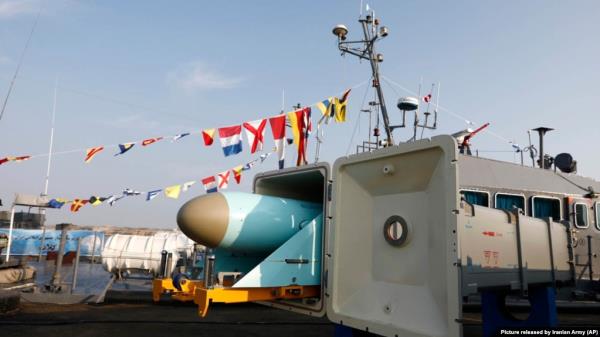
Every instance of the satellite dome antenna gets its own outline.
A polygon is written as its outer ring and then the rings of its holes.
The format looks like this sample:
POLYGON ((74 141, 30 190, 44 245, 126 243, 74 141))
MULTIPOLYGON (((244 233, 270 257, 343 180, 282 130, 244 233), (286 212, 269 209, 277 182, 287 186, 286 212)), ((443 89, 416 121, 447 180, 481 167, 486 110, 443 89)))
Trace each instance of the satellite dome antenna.
POLYGON ((417 98, 409 96, 398 98, 397 107, 402 113, 402 124, 390 126, 391 129, 393 130, 397 128, 404 128, 406 125, 406 111, 415 111, 415 116, 419 107, 419 101, 417 98))

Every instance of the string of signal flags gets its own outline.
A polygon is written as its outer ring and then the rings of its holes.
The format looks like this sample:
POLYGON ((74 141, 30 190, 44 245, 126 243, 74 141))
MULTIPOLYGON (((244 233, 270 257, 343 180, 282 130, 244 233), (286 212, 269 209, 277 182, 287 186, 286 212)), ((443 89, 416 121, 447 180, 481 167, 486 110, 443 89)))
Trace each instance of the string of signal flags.
POLYGON ((70 204, 70 211, 76 213, 83 207, 87 205, 97 206, 104 203, 112 206, 120 200, 127 197, 140 196, 146 195, 146 201, 151 201, 163 193, 166 198, 178 199, 182 192, 186 192, 199 181, 204 187, 206 193, 213 193, 228 187, 230 181, 234 180, 236 184, 241 184, 242 172, 250 170, 257 164, 262 164, 273 152, 269 152, 259 155, 261 156, 243 165, 239 165, 225 171, 197 180, 192 180, 182 183, 158 189, 153 189, 145 192, 132 189, 126 188, 120 193, 108 195, 103 197, 94 195, 88 198, 76 198, 71 200, 63 198, 53 198, 48 201, 47 207, 51 208, 60 209, 66 204, 70 204))
MULTIPOLYGON (((345 90, 341 97, 332 96, 310 106, 300 108, 294 111, 266 118, 245 122, 241 124, 215 128, 210 128, 195 132, 185 132, 170 136, 166 136, 147 138, 137 142, 126 142, 113 145, 104 145, 83 149, 73 150, 64 152, 85 152, 84 163, 91 163, 94 158, 110 147, 116 147, 117 152, 113 156, 121 156, 132 150, 136 146, 147 147, 162 140, 169 139, 173 142, 192 135, 201 135, 205 146, 211 146, 218 136, 225 157, 238 154, 243 151, 242 140, 242 130, 244 130, 251 155, 263 149, 267 121, 270 126, 280 169, 284 167, 285 147, 286 143, 296 145, 298 154, 296 163, 297 167, 307 163, 306 152, 308 138, 312 130, 311 113, 311 106, 316 106, 323 116, 319 121, 328 124, 331 119, 339 123, 345 122, 349 94, 352 88, 345 90), (291 127, 293 139, 286 139, 286 126, 291 127)), ((12 162, 22 162, 41 155, 23 155, 21 156, 7 156, 0 159, 0 165, 12 162)))

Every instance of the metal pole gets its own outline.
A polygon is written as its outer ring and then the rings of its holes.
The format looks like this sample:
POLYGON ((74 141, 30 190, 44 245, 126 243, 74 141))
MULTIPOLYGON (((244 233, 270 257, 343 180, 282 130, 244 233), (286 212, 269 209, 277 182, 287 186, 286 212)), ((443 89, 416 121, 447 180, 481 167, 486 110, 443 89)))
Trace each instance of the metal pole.
POLYGON ((589 270, 588 268, 589 274, 589 280, 590 282, 594 281, 593 276, 594 276, 593 267, 593 263, 592 258, 593 260, 592 247, 592 239, 591 235, 588 235, 587 237, 588 251, 588 264, 589 270))
POLYGON ((96 245, 97 233, 98 232, 94 231, 94 235, 92 247, 91 258, 91 264, 93 264, 95 259, 95 251, 96 245))
POLYGON ((524 158, 523 149, 520 149, 519 152, 520 152, 521 166, 524 166, 524 158))
POLYGON ((73 267, 73 272, 71 288, 70 290, 71 294, 73 293, 75 288, 76 288, 77 282, 77 277, 78 273, 80 256, 81 244, 81 238, 77 238, 77 246, 76 255, 73 267))
POLYGON ((11 209, 10 223, 9 228, 8 242, 7 249, 6 258, 6 262, 9 262, 10 258, 11 249, 12 241, 12 235, 14 223, 14 218, 15 208, 14 204, 11 209))
POLYGON ((369 56, 370 65, 371 65, 374 82, 373 84, 376 90, 381 108, 382 116, 384 120, 385 129, 387 137, 388 145, 389 146, 393 145, 394 143, 390 126, 389 118, 380 82, 379 70, 378 66, 378 62, 375 56, 374 44, 370 41, 371 39, 368 32, 367 20, 361 20, 362 25, 365 38, 367 42, 367 49, 369 56))
POLYGON ((157 273, 159 278, 161 278, 161 279, 166 277, 166 272, 167 256, 168 252, 165 250, 164 249, 161 253, 161 257, 159 269, 158 273, 157 273))
MULTIPOLYGON (((53 143, 55 126, 55 120, 57 100, 57 95, 58 77, 55 81, 54 91, 54 95, 52 112, 51 123, 51 128, 49 144, 48 157, 47 167, 45 181, 44 191, 42 195, 44 197, 48 196, 49 180, 51 167, 53 147, 53 143)), ((46 219, 46 209, 42 207, 41 211, 44 219, 42 225, 45 231, 46 219)), ((40 249, 40 253, 38 257, 38 261, 41 261, 41 257, 42 253, 40 249)))
POLYGON ((52 111, 51 128, 49 144, 48 160, 47 167, 45 183, 44 192, 43 196, 47 196, 49 183, 49 179, 51 166, 53 146, 53 142, 55 125, 55 120, 57 100, 57 95, 58 77, 55 81, 54 94, 53 106, 52 111))
POLYGON ((327 115, 323 115, 317 123, 317 131, 316 138, 317 142, 316 146, 315 163, 317 163, 319 159, 320 150, 320 146, 322 142, 322 141, 321 137, 325 134, 322 134, 321 125, 323 121, 327 118, 327 115))
POLYGON ((208 248, 205 249, 204 266, 204 287, 208 289, 213 287, 213 278, 214 268, 215 256, 212 249, 208 248))
POLYGON ((46 231, 46 227, 45 224, 42 228, 42 233, 39 252, 38 258, 38 262, 41 262, 44 248, 45 244, 45 237, 46 231))
POLYGON ((59 245, 59 250, 57 256, 56 264, 54 273, 51 281, 51 285, 54 291, 60 290, 61 278, 60 271, 62 267, 63 257, 65 252, 65 248, 67 236, 67 231, 68 225, 64 225, 60 227, 62 229, 61 233, 61 237, 59 245))

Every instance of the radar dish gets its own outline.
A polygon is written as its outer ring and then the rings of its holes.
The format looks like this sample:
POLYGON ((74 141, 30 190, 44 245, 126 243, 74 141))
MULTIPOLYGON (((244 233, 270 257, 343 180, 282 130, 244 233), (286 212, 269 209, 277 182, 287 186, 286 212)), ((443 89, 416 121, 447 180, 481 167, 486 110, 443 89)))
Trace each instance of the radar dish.
POLYGON ((417 98, 413 97, 401 97, 398 101, 397 105, 398 109, 402 110, 403 111, 413 111, 418 109, 419 105, 419 101, 417 98))
POLYGON ((565 173, 572 173, 576 171, 577 167, 577 163, 569 153, 559 153, 554 159, 554 163, 557 168, 561 171, 565 173))

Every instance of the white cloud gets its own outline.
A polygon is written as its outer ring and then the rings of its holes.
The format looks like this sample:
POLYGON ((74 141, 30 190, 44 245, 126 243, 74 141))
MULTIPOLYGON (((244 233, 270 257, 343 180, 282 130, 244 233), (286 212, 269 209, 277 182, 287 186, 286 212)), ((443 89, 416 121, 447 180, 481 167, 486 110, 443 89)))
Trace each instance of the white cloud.
POLYGON ((201 90, 222 89, 228 89, 236 87, 243 81, 243 78, 237 77, 231 77, 221 74, 216 70, 212 69, 202 62, 192 62, 181 66, 174 70, 167 73, 167 83, 170 85, 175 86, 189 92, 201 90))
POLYGON ((0 55, 0 65, 7 64, 11 62, 11 59, 10 58, 6 56, 0 55))
POLYGON ((16 16, 22 14, 27 14, 36 13, 39 9, 40 5, 38 1, 28 0, 0 0, 0 18, 8 18, 16 16))

